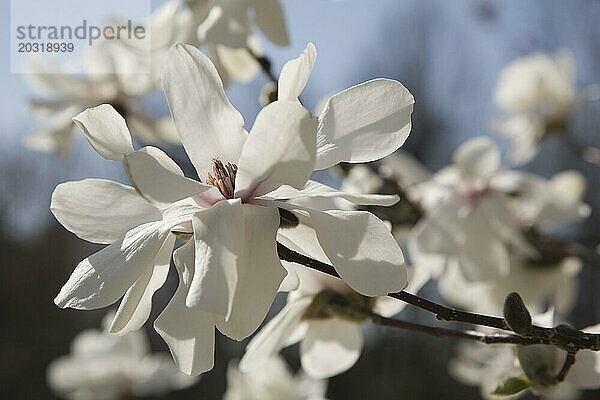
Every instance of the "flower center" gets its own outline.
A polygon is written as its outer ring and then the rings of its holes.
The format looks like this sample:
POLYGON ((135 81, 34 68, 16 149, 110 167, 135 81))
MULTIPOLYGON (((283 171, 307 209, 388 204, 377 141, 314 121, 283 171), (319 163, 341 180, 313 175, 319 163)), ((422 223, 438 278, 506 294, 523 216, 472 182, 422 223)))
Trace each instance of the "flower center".
POLYGON ((212 171, 208 171, 207 183, 218 188, 222 195, 227 199, 231 199, 234 197, 235 187, 235 180, 238 167, 234 164, 228 162, 224 164, 217 158, 212 158, 212 171))

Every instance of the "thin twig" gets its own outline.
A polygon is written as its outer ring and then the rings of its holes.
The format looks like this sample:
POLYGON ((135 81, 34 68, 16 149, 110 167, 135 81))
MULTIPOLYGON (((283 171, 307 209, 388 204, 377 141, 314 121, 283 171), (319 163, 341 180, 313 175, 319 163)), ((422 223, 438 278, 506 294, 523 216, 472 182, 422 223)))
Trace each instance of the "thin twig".
POLYGON ((477 341, 487 344, 512 344, 527 345, 540 344, 537 340, 530 339, 514 334, 499 334, 501 333, 487 335, 481 332, 469 330, 463 331, 449 329, 437 327, 428 326, 410 322, 388 318, 372 313, 371 316, 371 321, 377 325, 395 328, 419 332, 439 337, 450 337, 477 341))
POLYGON ((259 64, 264 74, 268 77, 270 81, 277 85, 278 79, 272 70, 272 63, 268 57, 259 55, 249 48, 246 49, 251 55, 259 64))
MULTIPOLYGON (((564 325, 560 325, 553 328, 545 328, 537 326, 532 326, 530 331, 524 338, 536 341, 539 344, 546 344, 553 345, 568 352, 574 352, 584 349, 600 351, 600 334, 593 334, 585 333, 564 325)), ((398 299, 434 314, 440 320, 463 322, 481 326, 485 326, 503 330, 510 330, 503 318, 496 317, 452 309, 410 293, 401 291, 396 293, 390 293, 389 296, 398 299)), ((332 276, 340 278, 333 266, 305 256, 290 249, 278 242, 277 247, 279 258, 285 261, 297 263, 332 276)))
POLYGON ((572 352, 568 352, 565 360, 561 369, 555 378, 556 382, 563 382, 565 379, 569 371, 574 364, 576 360, 576 351, 572 352))

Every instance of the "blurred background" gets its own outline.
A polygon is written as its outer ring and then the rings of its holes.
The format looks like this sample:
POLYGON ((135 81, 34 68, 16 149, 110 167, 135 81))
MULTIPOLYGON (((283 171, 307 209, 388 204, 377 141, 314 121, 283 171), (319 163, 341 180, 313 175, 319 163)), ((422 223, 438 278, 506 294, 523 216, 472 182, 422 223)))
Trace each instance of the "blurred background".
MULTIPOLYGON (((490 122, 496 115, 492 93, 500 69, 512 59, 538 50, 550 52, 565 48, 573 53, 579 85, 600 83, 600 0, 503 0, 378 0, 374 1, 282 0, 291 41, 289 48, 276 47, 259 36, 264 52, 277 72, 286 61, 297 56, 310 40, 317 46, 318 61, 301 99, 312 110, 322 97, 369 79, 382 76, 399 80, 416 96, 412 133, 403 147, 434 171, 449 163, 453 150, 468 137, 490 133, 490 122)), ((9 73, 9 0, 0 3, 2 19, 0 78, 2 90, 0 94, 0 280, 0 395, 7 399, 53 399, 46 383, 46 367, 51 360, 69 352, 70 341, 85 327, 97 328, 106 310, 90 311, 61 310, 51 301, 78 262, 99 248, 67 232, 49 212, 50 196, 57 183, 94 177, 126 182, 121 163, 103 160, 80 135, 69 159, 27 150, 20 142, 37 124, 26 104, 32 93, 23 76, 9 73)), ((332 399, 479 399, 478 389, 463 386, 447 374, 447 360, 454 354, 457 342, 377 327, 367 327, 366 349, 353 369, 329 381, 328 397, 332 399)), ((577 169, 587 177, 589 186, 585 201, 595 208, 600 206, 600 169, 587 165, 557 141, 545 140, 541 153, 525 168, 547 177, 566 169, 577 169)), ((184 399, 219 399, 224 391, 227 361, 240 356, 245 344, 218 337, 215 370, 205 374, 196 385, 163 398, 184 399)), ((580 277, 582 283, 577 306, 570 322, 579 327, 600 322, 600 272, 585 267, 580 277)), ((267 79, 262 75, 248 84, 233 83, 226 91, 250 127, 259 109, 258 96, 267 79)), ((600 114, 597 102, 576 111, 577 132, 583 142, 600 147, 600 114)), ((586 243, 599 243, 600 216, 594 214, 568 234, 586 243)), ((161 311, 178 283, 175 273, 155 296, 152 320, 161 311)), ((145 104, 153 113, 168 114, 162 93, 157 93, 145 104)), ((435 324, 432 317, 408 306, 400 317, 435 324)), ((147 323, 153 350, 169 351, 147 323)), ((293 367, 299 367, 296 348, 283 351, 293 367)), ((432 283, 422 292, 425 297, 437 299, 432 283)), ((164 148, 180 160, 185 157, 179 148, 164 148)), ((598 399, 599 392, 586 392, 583 398, 598 399)), ((40 0, 40 7, 50 9, 51 3, 40 0)), ((319 176, 335 184, 334 177, 319 176)), ((153 9, 162 3, 154 0, 153 9)))

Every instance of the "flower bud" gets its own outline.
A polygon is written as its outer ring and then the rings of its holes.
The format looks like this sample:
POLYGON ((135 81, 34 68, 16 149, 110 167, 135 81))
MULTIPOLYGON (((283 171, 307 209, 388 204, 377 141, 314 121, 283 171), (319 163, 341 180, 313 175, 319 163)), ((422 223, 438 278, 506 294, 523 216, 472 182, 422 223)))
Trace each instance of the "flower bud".
POLYGON ((516 292, 512 292, 506 296, 504 303, 504 307, 503 311, 505 320, 508 325, 515 333, 526 336, 532 331, 532 321, 531 316, 520 295, 516 292))

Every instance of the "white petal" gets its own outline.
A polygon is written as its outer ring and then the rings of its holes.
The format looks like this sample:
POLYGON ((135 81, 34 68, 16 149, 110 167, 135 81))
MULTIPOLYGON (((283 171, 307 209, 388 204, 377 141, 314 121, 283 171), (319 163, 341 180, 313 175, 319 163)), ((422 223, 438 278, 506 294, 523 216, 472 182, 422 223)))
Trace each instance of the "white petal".
POLYGON ((196 253, 194 278, 190 285, 186 300, 186 305, 204 311, 229 317, 233 303, 233 298, 238 280, 238 271, 236 265, 242 254, 241 250, 244 245, 244 233, 241 227, 243 223, 243 214, 242 205, 239 199, 231 202, 222 201, 211 207, 194 215, 193 220, 193 225, 196 253))
POLYGON ((213 315, 196 309, 189 309, 184 302, 194 274, 194 262, 195 252, 193 240, 189 240, 185 245, 174 252, 174 260, 179 276, 179 286, 173 297, 154 323, 155 329, 167 344, 179 369, 183 372, 190 375, 196 375, 212 369, 214 362, 214 353, 215 339, 213 315))
POLYGON ((261 70, 260 64, 257 61, 246 48, 231 48, 216 44, 215 49, 218 55, 218 59, 223 68, 227 71, 227 74, 231 79, 245 83, 251 81, 261 70))
POLYGON ((464 173, 469 177, 484 178, 489 178, 499 169, 501 156, 499 148, 492 140, 487 137, 476 137, 465 142, 458 148, 453 157, 455 163, 459 165, 464 173))
POLYGON ((175 236, 170 236, 165 242, 154 260, 154 268, 146 270, 139 279, 129 288, 121 302, 110 327, 110 333, 118 333, 122 335, 140 329, 147 321, 151 311, 153 294, 166 282, 170 266, 171 255, 175 241, 175 236))
POLYGON ((269 192, 284 184, 298 188, 303 187, 314 168, 315 158, 315 125, 314 121, 303 107, 296 103, 284 101, 277 101, 265 107, 258 115, 251 132, 244 146, 239 162, 235 185, 236 189, 236 197, 252 198, 269 192))
POLYGON ((486 219, 486 215, 480 212, 481 207, 478 207, 463 223, 463 227, 465 235, 464 242, 461 246, 458 259, 463 272, 466 278, 471 281, 483 281, 497 278, 505 275, 509 273, 509 263, 508 252, 504 244, 497 235, 493 232, 486 219))
POLYGON ((301 191, 286 185, 284 185, 273 191, 266 194, 265 197, 273 199, 283 200, 313 198, 341 198, 357 205, 368 205, 391 206, 399 201, 399 196, 395 195, 380 195, 374 194, 352 193, 340 191, 334 189, 328 186, 315 181, 309 180, 301 191))
POLYGON ((161 205, 169 204, 192 196, 208 204, 212 204, 222 198, 221 194, 215 187, 184 177, 182 172, 170 158, 158 148, 149 147, 131 153, 124 157, 125 168, 131 182, 140 194, 149 201, 161 205))
POLYGON ((359 324, 341 319, 334 318, 332 319, 311 321, 309 330, 300 347, 302 368, 313 378, 328 378, 339 374, 351 368, 359 358, 363 345, 363 338, 359 324))
POLYGON ((244 123, 242 116, 231 104, 224 93, 223 85, 212 62, 196 48, 188 45, 176 44, 167 53, 162 74, 162 80, 173 118, 182 142, 201 179, 206 177, 211 167, 211 161, 215 156, 226 162, 237 163, 247 135, 243 127, 244 123))
POLYGON ((81 181, 64 183, 57 186, 53 193, 50 209, 60 223, 66 228, 81 238, 90 242, 106 244, 116 241, 132 228, 148 222, 161 220, 162 217, 158 209, 143 199, 133 188, 110 181, 97 179, 89 179, 81 181))
POLYGON ((155 119, 137 112, 131 112, 128 115, 127 122, 133 135, 144 143, 153 144, 167 143, 179 145, 181 142, 174 124, 172 118, 170 117, 159 118, 155 119))
POLYGON ((312 301, 312 297, 304 297, 289 303, 260 330, 252 339, 246 348, 245 353, 240 362, 239 366, 242 371, 246 371, 261 367, 263 363, 272 357, 277 355, 280 350, 288 344, 288 338, 296 329, 300 323, 303 314, 312 301))
POLYGON ((319 117, 319 124, 317 140, 317 158, 316 169, 324 169, 342 162, 356 163, 377 160, 392 153, 402 145, 409 135, 411 128, 411 114, 413 109, 414 99, 408 90, 398 81, 387 79, 377 79, 354 86, 331 97, 319 117))
POLYGON ((306 85, 316 61, 317 54, 315 46, 309 42, 304 51, 300 54, 298 58, 288 61, 283 67, 280 74, 278 82, 278 100, 296 101, 298 97, 306 85))
POLYGON ((105 158, 113 160, 121 160, 127 154, 133 151, 131 135, 124 119, 110 104, 103 104, 99 106, 85 110, 72 119, 80 127, 94 149, 105 158))
POLYGON ((237 257, 238 279, 230 315, 226 320, 221 319, 217 321, 217 327, 224 334, 237 340, 242 340, 257 330, 266 316, 272 304, 278 289, 286 274, 286 271, 279 260, 276 247, 276 236, 280 220, 277 208, 257 206, 246 204, 243 208, 243 220, 238 222, 236 229, 243 229, 244 237, 242 251, 237 257))
POLYGON ((254 15, 255 23, 259 28, 271 42, 280 46, 289 46, 289 39, 286 27, 284 14, 279 0, 256 0, 252 2, 254 10, 254 15))
POLYGON ((376 296, 401 291, 407 284, 407 273, 401 249, 384 223, 371 213, 362 211, 341 211, 335 210, 327 211, 307 210, 310 214, 310 221, 316 232, 319 242, 338 273, 345 282, 356 291, 367 296, 376 296))
POLYGON ((164 229, 162 222, 153 222, 144 224, 129 231, 118 241, 82 261, 75 269, 55 299, 55 303, 62 308, 93 309, 104 307, 114 303, 125 294, 126 290, 148 269, 152 267, 156 256, 168 234, 168 230, 164 229))

